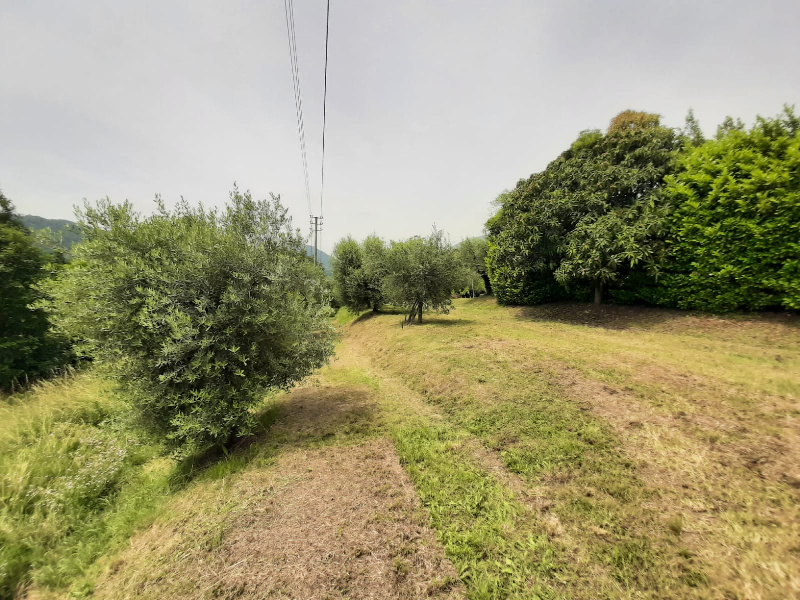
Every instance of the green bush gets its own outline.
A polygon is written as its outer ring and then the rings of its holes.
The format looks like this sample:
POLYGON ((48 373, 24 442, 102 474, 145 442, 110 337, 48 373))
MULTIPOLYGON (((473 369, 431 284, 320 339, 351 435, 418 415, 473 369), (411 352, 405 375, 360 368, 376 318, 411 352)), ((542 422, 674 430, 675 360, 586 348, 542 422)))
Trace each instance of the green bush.
POLYGON ((268 390, 287 388, 326 362, 333 351, 334 336, 323 273, 305 256, 304 243, 278 199, 257 201, 235 189, 224 211, 209 211, 182 203, 172 212, 159 203, 158 214, 142 219, 129 204, 115 205, 106 200, 85 208, 79 217, 86 241, 75 250, 72 265, 52 288, 53 306, 60 328, 85 334, 84 349, 109 367, 144 426, 182 455, 212 445, 225 446, 232 438, 250 433, 255 425, 252 410, 268 390))
POLYGON ((499 211, 488 221, 489 243, 487 261, 492 287, 501 303, 532 304, 568 298, 586 298, 593 289, 598 303, 606 288, 623 289, 630 276, 638 271, 646 271, 655 276, 663 256, 663 238, 666 215, 659 193, 665 175, 671 172, 682 141, 673 130, 659 126, 657 115, 627 111, 614 119, 607 135, 597 131, 584 131, 568 150, 541 172, 519 182, 516 187, 498 198, 499 211))
POLYGON ((0 191, 0 307, 0 390, 9 390, 16 382, 48 374, 69 360, 66 343, 49 331, 50 327, 46 313, 35 305, 43 296, 36 285, 51 274, 50 257, 37 247, 37 242, 14 213, 12 203, 0 191))
POLYGON ((715 311, 775 308, 800 309, 800 119, 787 107, 782 115, 771 119, 759 118, 749 131, 730 126, 721 129, 719 138, 692 149, 681 159, 681 172, 667 179, 666 194, 675 207, 670 223, 670 260, 661 281, 659 302, 686 308, 697 308, 715 311))

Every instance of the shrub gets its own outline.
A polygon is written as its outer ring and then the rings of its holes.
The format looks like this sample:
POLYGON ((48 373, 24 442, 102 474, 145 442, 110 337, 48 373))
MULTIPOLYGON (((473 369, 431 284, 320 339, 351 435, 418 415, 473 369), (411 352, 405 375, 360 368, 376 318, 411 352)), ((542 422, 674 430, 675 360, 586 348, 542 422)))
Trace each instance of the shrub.
POLYGON ((662 281, 660 302, 686 308, 697 308, 718 311, 779 307, 800 310, 800 119, 787 107, 781 116, 771 119, 760 118, 749 131, 730 125, 721 127, 720 137, 690 150, 682 159, 680 172, 667 180, 666 195, 676 207, 670 222, 670 260, 662 281))
POLYGON ((289 387, 326 362, 333 351, 333 332, 323 273, 305 256, 304 243, 277 198, 258 202, 234 188, 225 211, 192 208, 183 202, 172 212, 160 202, 157 214, 143 219, 129 204, 115 205, 106 200, 84 208, 79 219, 87 241, 75 250, 72 266, 52 289, 59 328, 85 334, 84 349, 108 366, 145 427, 164 438, 169 446, 183 455, 212 444, 224 447, 233 437, 250 433, 256 423, 251 411, 267 391, 289 387))

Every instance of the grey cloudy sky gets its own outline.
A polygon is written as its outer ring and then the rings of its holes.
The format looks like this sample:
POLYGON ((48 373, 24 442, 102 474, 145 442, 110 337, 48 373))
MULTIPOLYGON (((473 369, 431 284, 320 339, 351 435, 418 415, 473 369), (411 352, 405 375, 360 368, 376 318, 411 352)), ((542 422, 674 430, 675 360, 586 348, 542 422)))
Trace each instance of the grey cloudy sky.
MULTIPOLYGON (((494 196, 541 168, 565 149, 582 129, 605 128, 611 117, 626 107, 660 113, 666 125, 680 126, 690 105, 708 133, 729 113, 751 123, 756 114, 777 114, 784 103, 800 103, 800 1, 541 1, 483 0, 417 1, 331 0, 324 250, 348 232, 360 238, 372 232, 393 240, 428 231, 434 222, 454 239, 480 234, 494 196)), ((0 186, 21 213, 70 219, 73 205, 85 198, 129 199, 147 213, 157 192, 170 204, 182 195, 192 202, 223 203, 234 180, 260 197, 277 192, 305 232, 307 217, 282 0, 50 0, 0 0, 0 186)), ((318 203, 325 15, 325 0, 295 0, 296 28, 312 194, 318 203)))

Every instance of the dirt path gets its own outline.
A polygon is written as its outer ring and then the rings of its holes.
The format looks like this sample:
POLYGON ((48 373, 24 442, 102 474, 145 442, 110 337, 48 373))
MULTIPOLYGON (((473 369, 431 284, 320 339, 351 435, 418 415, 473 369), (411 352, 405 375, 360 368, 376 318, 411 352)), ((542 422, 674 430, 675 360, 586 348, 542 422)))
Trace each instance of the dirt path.
POLYGON ((381 435, 382 418, 369 389, 362 386, 324 386, 299 388, 284 398, 280 416, 264 438, 278 458, 254 459, 244 471, 212 485, 198 482, 185 492, 166 517, 133 539, 130 547, 112 563, 96 587, 95 598, 206 599, 257 599, 266 598, 322 600, 332 598, 370 599, 462 598, 463 589, 435 534, 428 526, 429 519, 390 441, 381 435))

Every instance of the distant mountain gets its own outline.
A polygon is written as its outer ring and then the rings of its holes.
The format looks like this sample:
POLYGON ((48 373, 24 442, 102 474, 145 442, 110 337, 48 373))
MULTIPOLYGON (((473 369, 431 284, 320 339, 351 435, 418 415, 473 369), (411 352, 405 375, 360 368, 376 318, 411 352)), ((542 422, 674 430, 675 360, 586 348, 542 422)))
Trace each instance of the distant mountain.
POLYGON ((56 235, 60 234, 64 250, 68 251, 74 245, 80 242, 82 238, 80 234, 75 229, 76 223, 68 220, 60 219, 49 219, 32 215, 21 215, 21 220, 26 227, 35 231, 42 230, 48 228, 56 235))
MULTIPOLYGON (((327 275, 331 275, 330 256, 326 253, 320 249, 318 249, 317 254, 318 260, 323 267, 324 270, 327 275)), ((313 246, 306 245, 306 252, 309 256, 313 258, 314 252, 313 246)))
MULTIPOLYGON (((80 234, 75 231, 75 227, 76 223, 68 220, 60 219, 49 219, 33 215, 22 215, 21 219, 25 226, 35 231, 42 230, 49 227, 53 233, 61 234, 64 249, 68 251, 73 245, 79 243, 82 238, 80 234)), ((321 250, 318 250, 318 260, 327 274, 331 275, 330 256, 321 250)), ((313 246, 306 245, 306 252, 308 256, 313 257, 313 246)))

